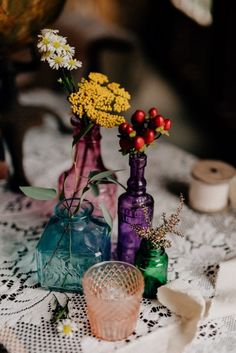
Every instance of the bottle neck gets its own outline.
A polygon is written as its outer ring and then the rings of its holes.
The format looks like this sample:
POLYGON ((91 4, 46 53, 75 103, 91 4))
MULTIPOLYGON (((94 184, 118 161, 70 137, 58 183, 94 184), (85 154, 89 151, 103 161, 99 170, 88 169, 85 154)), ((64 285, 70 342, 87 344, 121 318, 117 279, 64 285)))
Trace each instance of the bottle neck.
MULTIPOLYGON (((93 143, 99 144, 100 146, 101 135, 100 131, 100 127, 96 125, 95 125, 87 132, 88 133, 77 142, 79 142, 83 141, 88 144, 93 143)), ((74 136, 79 134, 81 132, 81 128, 79 124, 78 126, 74 126, 73 133, 74 136)))
POLYGON ((69 198, 59 202, 55 207, 54 211, 56 216, 62 220, 66 222, 72 223, 76 223, 86 219, 90 218, 94 209, 92 204, 87 200, 84 200, 80 206, 80 207, 77 211, 77 207, 80 201, 79 198, 69 198))
POLYGON ((146 179, 145 181, 144 175, 145 167, 147 162, 147 158, 145 154, 140 155, 136 154, 134 155, 130 155, 129 157, 130 173, 130 177, 127 182, 127 186, 128 186, 127 190, 132 193, 136 195, 141 195, 145 193, 146 191, 146 179))
MULTIPOLYGON (((85 168, 89 170, 104 170, 105 168, 101 156, 101 139, 100 128, 95 125, 87 134, 76 143, 75 149, 75 153, 77 157, 76 160, 77 167, 80 169, 84 169, 85 168)), ((74 136, 80 132, 80 127, 74 127, 74 136)))
POLYGON ((152 242, 151 244, 150 240, 144 239, 142 239, 141 243, 140 248, 145 257, 152 257, 161 256, 165 256, 165 249, 163 248, 158 249, 153 247, 152 242))

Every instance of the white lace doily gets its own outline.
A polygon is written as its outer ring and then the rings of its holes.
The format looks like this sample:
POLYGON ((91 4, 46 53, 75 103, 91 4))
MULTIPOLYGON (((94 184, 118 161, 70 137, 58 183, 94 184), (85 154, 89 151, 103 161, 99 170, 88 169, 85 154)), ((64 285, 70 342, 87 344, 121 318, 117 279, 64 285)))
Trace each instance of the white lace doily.
MULTIPOLYGON (((136 331, 125 341, 111 343, 98 340, 92 337, 87 319, 84 298, 77 294, 69 294, 70 299, 71 316, 80 323, 80 330, 71 338, 63 338, 56 331, 56 327, 49 322, 54 306, 54 294, 62 304, 66 299, 65 294, 41 290, 37 280, 34 253, 35 247, 48 218, 46 211, 52 207, 49 202, 43 207, 41 202, 36 202, 6 190, 3 181, 0 186, 0 338, 2 348, 11 353, 62 353, 83 352, 110 353, 149 333, 178 319, 169 310, 162 306, 155 300, 143 300, 136 331)), ((199 287, 205 297, 211 297, 214 293, 214 280, 219 261, 236 255, 236 235, 235 212, 229 210, 216 214, 209 215, 196 213, 185 204, 182 214, 182 229, 185 235, 184 239, 177 238, 173 242, 173 246, 169 251, 169 280, 180 278, 199 287)), ((190 178, 190 171, 195 160, 192 156, 173 146, 162 141, 155 147, 149 148, 146 175, 148 191, 155 198, 155 219, 156 223, 163 211, 169 213, 177 208, 179 191, 185 191, 190 178)), ((71 136, 62 136, 50 119, 45 119, 43 126, 30 130, 25 139, 25 169, 28 177, 34 185, 45 186, 56 186, 58 175, 70 165, 71 136)), ((197 336, 187 353, 236 352, 236 317, 226 317, 223 319, 201 322, 197 336)), ((103 157, 107 168, 126 169, 118 175, 121 182, 126 183, 129 171, 127 157, 120 156, 118 148, 117 130, 103 130, 103 157)), ((114 233, 114 242, 116 237, 116 223, 114 233)))

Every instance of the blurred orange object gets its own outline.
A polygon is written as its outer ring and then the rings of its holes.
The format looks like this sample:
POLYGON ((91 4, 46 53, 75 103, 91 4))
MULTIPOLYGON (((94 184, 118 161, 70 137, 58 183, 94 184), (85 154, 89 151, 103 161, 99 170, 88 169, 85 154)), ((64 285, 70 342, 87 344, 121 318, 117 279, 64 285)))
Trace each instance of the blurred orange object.
POLYGON ((0 2, 0 53, 12 52, 19 49, 28 44, 33 42, 36 34, 47 24, 55 20, 63 8, 65 0, 39 0, 24 1, 14 0, 5 0, 0 2))

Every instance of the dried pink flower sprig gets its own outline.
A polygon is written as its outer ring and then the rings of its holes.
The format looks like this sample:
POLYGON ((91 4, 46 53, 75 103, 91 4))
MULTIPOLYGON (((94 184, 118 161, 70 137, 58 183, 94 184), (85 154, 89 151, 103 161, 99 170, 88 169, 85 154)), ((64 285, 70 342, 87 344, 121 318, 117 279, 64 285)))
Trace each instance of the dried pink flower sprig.
POLYGON ((147 207, 143 207, 143 211, 144 213, 146 222, 149 224, 146 228, 138 225, 132 225, 133 229, 139 237, 149 240, 151 243, 153 248, 158 249, 171 247, 172 244, 170 240, 166 238, 167 234, 174 234, 183 237, 183 233, 176 228, 180 221, 180 214, 184 204, 184 198, 182 194, 180 194, 180 198, 179 205, 175 213, 171 214, 169 218, 166 217, 166 213, 162 213, 162 219, 163 223, 161 225, 154 228, 151 225, 147 207))

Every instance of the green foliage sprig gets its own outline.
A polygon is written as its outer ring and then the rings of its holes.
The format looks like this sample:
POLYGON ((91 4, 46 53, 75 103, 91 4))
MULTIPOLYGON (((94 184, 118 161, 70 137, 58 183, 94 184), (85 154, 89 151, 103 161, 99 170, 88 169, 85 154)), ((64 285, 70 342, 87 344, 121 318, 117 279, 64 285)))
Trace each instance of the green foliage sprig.
MULTIPOLYGON (((87 193, 91 191, 96 198, 99 194, 99 184, 109 182, 115 183, 121 185, 124 189, 124 186, 117 181, 114 177, 114 173, 120 171, 118 170, 115 171, 107 170, 102 172, 95 171, 91 171, 88 176, 86 184, 82 189, 78 198, 77 190, 73 195, 70 203, 66 203, 66 209, 67 207, 69 217, 72 218, 76 216, 81 207, 82 203, 85 198, 87 193), (75 206, 74 200, 78 200, 78 204, 75 206)), ((62 191, 60 195, 58 195, 56 190, 52 188, 39 187, 33 186, 21 186, 20 189, 25 195, 34 199, 41 200, 52 200, 58 197, 61 201, 65 199, 64 187, 67 175, 65 175, 63 187, 62 191)), ((100 208, 103 214, 103 216, 111 231, 113 225, 112 218, 108 210, 104 204, 99 204, 100 208)))
POLYGON ((171 240, 167 239, 167 234, 174 234, 183 237, 183 234, 176 228, 180 221, 180 213, 183 207, 184 203, 184 198, 182 194, 180 194, 180 198, 179 205, 175 213, 172 213, 168 219, 165 213, 162 214, 162 224, 154 228, 151 224, 147 207, 143 207, 144 216, 146 221, 148 225, 145 227, 138 225, 132 225, 133 229, 138 236, 149 241, 154 249, 170 248, 172 244, 171 240))

